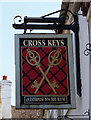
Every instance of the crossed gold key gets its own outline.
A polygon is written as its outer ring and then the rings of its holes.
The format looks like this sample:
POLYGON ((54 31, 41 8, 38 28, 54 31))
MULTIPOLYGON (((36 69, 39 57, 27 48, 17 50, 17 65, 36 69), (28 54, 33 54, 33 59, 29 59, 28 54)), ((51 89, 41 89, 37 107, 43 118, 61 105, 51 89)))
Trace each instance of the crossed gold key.
POLYGON ((41 66, 40 63, 40 57, 39 53, 34 50, 27 49, 29 50, 26 51, 28 51, 26 55, 26 59, 29 64, 34 66, 34 65, 39 68, 39 69, 43 75, 43 77, 40 82, 41 83, 37 83, 37 81, 35 80, 32 85, 31 88, 34 88, 35 86, 36 89, 34 93, 36 94, 38 91, 40 87, 44 80, 45 78, 46 80, 47 81, 49 85, 52 89, 54 92, 55 93, 56 93, 55 88, 58 88, 59 87, 56 81, 54 80, 52 84, 48 79, 46 75, 47 75, 51 67, 55 66, 59 64, 61 64, 59 63, 63 60, 62 59, 61 49, 51 51, 48 56, 49 65, 48 68, 45 73, 43 71, 41 67, 39 66, 41 66))

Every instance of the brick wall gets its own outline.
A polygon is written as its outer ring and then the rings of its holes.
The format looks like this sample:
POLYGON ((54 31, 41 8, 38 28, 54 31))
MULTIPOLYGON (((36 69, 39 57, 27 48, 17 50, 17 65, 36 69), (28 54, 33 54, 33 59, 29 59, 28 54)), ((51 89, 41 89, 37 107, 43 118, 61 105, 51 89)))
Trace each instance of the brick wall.
POLYGON ((15 106, 11 106, 11 118, 41 118, 41 115, 42 111, 41 110, 31 109, 20 109, 20 110, 15 108, 15 106))

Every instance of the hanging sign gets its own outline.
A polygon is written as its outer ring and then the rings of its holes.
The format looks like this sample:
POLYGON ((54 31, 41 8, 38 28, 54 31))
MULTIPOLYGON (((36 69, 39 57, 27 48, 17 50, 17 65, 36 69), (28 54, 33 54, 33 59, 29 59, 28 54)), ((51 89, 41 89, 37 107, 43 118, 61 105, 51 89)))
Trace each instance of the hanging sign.
POLYGON ((63 34, 65 35, 57 34, 26 34, 20 35, 22 34, 17 34, 16 36, 15 34, 16 48, 16 107, 19 108, 68 108, 75 108, 75 102, 74 73, 73 55, 72 40, 72 36, 69 34, 63 34))

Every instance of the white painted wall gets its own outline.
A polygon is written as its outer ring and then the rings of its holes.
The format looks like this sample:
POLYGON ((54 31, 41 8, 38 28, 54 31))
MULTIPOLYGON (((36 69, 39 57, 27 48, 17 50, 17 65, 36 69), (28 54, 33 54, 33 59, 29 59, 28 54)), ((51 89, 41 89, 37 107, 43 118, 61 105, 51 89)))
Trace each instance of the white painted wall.
POLYGON ((11 114, 11 83, 12 85, 11 81, 7 80, 2 80, 1 82, 0 80, 1 90, 1 97, 2 105, 1 114, 1 118, 4 118, 2 119, 6 118, 10 118, 11 117, 10 112, 11 114))
MULTIPOLYGON (((89 67, 89 72, 90 70, 89 79, 89 103, 90 115, 90 120, 91 120, 91 94, 90 96, 91 92, 91 51, 90 53, 90 60, 89 64, 90 62, 89 67)), ((89 39, 91 45, 91 3, 90 1, 90 6, 87 17, 89 25, 89 39)), ((91 48, 90 47, 90 49, 91 49, 91 48)))
MULTIPOLYGON (((76 109, 72 110, 69 111, 70 116, 71 115, 75 114, 73 115, 83 115, 89 108, 89 56, 85 56, 84 53, 85 47, 86 45, 89 41, 88 29, 88 25, 87 18, 82 16, 79 16, 79 20, 80 30, 79 34, 80 44, 80 58, 81 72, 82 88, 82 95, 83 96, 79 97, 76 92, 76 109)), ((76 85, 75 88, 76 90, 76 85)), ((75 82, 76 84, 76 81, 75 82)))

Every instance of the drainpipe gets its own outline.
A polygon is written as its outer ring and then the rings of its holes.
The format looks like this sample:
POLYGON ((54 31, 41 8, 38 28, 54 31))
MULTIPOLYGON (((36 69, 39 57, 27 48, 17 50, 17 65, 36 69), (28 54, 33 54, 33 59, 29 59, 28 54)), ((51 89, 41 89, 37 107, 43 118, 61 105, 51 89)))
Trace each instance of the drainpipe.
MULTIPOLYGON (((62 5, 61 9, 68 9, 71 10, 73 13, 78 13, 79 10, 81 6, 81 5, 83 3, 79 2, 77 3, 77 2, 72 3, 72 2, 69 2, 67 3, 67 2, 63 2, 62 5)), ((80 59, 80 54, 79 54, 79 38, 78 35, 76 35, 77 33, 75 33, 75 37, 76 37, 75 42, 76 42, 76 57, 78 56, 79 58, 78 59, 80 59), (76 36, 77 36, 77 37, 76 36), (77 39, 77 40, 76 40, 77 39), (77 46, 78 46, 78 47, 77 46)), ((61 110, 61 113, 62 113, 61 115, 64 115, 65 116, 67 112, 67 110, 66 110, 66 113, 64 112, 65 110, 61 110)), ((80 67, 79 67, 80 65, 77 65, 77 69, 79 69, 79 75, 78 76, 79 77, 78 79, 80 78, 80 67)), ((59 33, 65 32, 62 30, 59 31, 59 33)), ((68 21, 70 23, 71 19, 72 19, 72 16, 70 17, 70 20, 68 21)), ((81 86, 81 80, 80 80, 80 86, 81 86)), ((79 91, 80 95, 82 94, 80 92, 81 90, 79 91)), ((62 13, 62 14, 67 14, 67 13, 62 13)), ((76 62, 76 64, 79 64, 76 62)), ((59 17, 61 17, 61 15, 59 17)), ((66 21, 65 21, 66 22, 66 21)), ((68 31, 67 32, 68 32, 68 31)), ((80 61, 79 62, 80 62, 80 61)), ((78 82, 78 81, 77 82, 78 82)))
MULTIPOLYGON (((75 33, 74 31, 75 35, 75 46, 76 60, 76 72, 77 86, 77 93, 81 98, 81 80, 80 67, 80 47, 79 43, 80 45, 79 40, 79 35, 77 30, 75 33)), ((75 14, 76 13, 77 14, 82 4, 81 2, 74 2, 72 6, 71 11, 75 14)))
MULTIPOLYGON (((79 28, 78 31, 76 30, 74 31, 75 37, 75 47, 76 61, 76 69, 77 83, 77 93, 80 97, 81 95, 81 83, 80 70, 80 57, 79 48, 80 50, 79 45, 79 35, 78 35, 79 28)), ((62 6, 62 10, 64 8, 65 9, 69 9, 70 10, 75 14, 76 13, 77 14, 82 4, 81 2, 75 2, 77 1, 73 2, 74 3, 71 2, 68 4, 64 2, 62 6), (67 5, 68 5, 68 6, 67 7, 67 5)), ((70 24, 72 17, 73 16, 70 16, 68 21, 64 21, 70 24)), ((78 29, 79 27, 79 23, 78 25, 78 29)), ((70 31, 65 32, 67 33, 70 31)), ((64 14, 65 14, 65 13, 64 12, 64 14)), ((66 12, 66 14, 67 14, 67 13, 66 12)), ((77 17, 77 19, 78 19, 78 18, 77 17)), ((62 30, 61 29, 61 31, 62 31, 62 30)))

